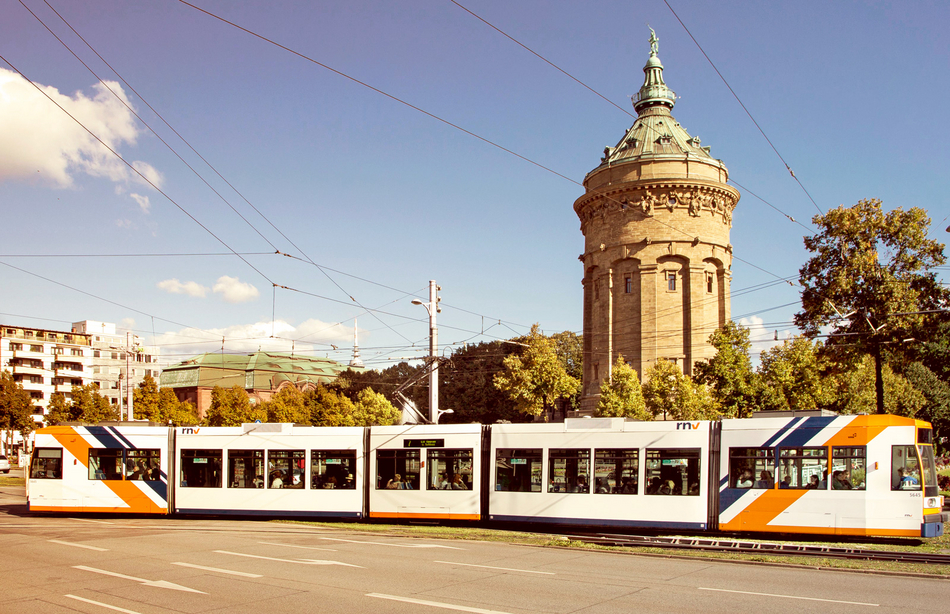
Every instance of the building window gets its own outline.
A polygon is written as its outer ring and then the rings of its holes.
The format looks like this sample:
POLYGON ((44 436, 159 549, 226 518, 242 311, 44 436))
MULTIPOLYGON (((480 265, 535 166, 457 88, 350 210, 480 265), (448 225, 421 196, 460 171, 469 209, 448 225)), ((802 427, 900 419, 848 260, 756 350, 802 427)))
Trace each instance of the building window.
POLYGON ((114 352, 112 352, 111 357, 113 360, 117 360, 118 358, 118 353, 114 352))
MULTIPOLYGON (((41 345, 31 345, 30 347, 30 351, 32 352, 39 353, 43 353, 43 346, 41 345)), ((22 345, 21 348, 22 350, 22 345)))
POLYGON ((626 275, 624 281, 625 293, 630 294, 633 290, 633 280, 631 275, 626 275))
POLYGON ((715 277, 713 273, 706 273, 706 289, 707 293, 713 293, 714 289, 714 281, 715 277))
POLYGON ((676 272, 666 272, 667 285, 667 289, 672 292, 676 290, 676 272))
POLYGON ((23 350, 23 345, 18 343, 10 343, 10 350, 13 351, 19 351, 23 350))
POLYGON ((72 348, 71 351, 71 355, 74 356, 83 356, 83 350, 74 348, 72 348))
POLYGON ((94 353, 94 357, 96 358, 100 358, 100 352, 99 350, 95 350, 94 353))

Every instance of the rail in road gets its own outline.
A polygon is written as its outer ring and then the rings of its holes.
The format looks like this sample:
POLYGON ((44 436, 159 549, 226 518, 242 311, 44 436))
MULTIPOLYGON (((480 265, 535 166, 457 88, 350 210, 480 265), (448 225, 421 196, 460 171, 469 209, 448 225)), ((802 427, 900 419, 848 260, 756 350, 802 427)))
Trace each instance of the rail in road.
POLYGON ((801 544, 791 544, 683 537, 641 536, 615 534, 593 533, 591 534, 564 534, 566 538, 585 543, 636 548, 661 548, 687 550, 784 555, 816 556, 831 558, 877 561, 906 562, 932 564, 950 564, 950 555, 901 551, 889 551, 859 548, 801 544))

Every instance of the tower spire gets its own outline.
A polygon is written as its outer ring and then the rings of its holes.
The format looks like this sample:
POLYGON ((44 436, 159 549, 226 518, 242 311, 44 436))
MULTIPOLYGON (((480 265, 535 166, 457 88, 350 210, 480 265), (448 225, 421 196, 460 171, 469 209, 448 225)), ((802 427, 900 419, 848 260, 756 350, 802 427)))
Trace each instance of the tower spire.
POLYGON ((353 355, 351 360, 348 365, 351 367, 361 368, 365 366, 361 359, 358 346, 358 330, 357 321, 358 320, 354 319, 354 338, 353 355))
POLYGON ((654 30, 650 27, 651 35, 649 42, 651 47, 650 56, 643 70, 645 77, 644 82, 639 91, 634 102, 634 107, 639 115, 643 109, 660 105, 672 109, 675 103, 675 93, 666 86, 663 77, 663 66, 658 57, 658 38, 654 30))

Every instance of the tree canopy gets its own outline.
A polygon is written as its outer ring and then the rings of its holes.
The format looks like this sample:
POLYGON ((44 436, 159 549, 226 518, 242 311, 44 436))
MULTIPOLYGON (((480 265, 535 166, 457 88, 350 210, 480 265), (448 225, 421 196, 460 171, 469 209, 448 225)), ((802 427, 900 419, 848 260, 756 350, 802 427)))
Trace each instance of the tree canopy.
POLYGON ((647 374, 647 381, 643 386, 643 394, 647 409, 653 416, 658 417, 662 414, 665 418, 679 420, 715 419, 721 415, 707 385, 695 382, 689 377, 683 374, 677 365, 665 359, 659 359, 647 374))
POLYGON ((557 352, 557 343, 552 338, 544 336, 540 331, 539 326, 535 324, 528 335, 519 339, 527 345, 520 355, 508 355, 503 362, 505 370, 494 377, 494 385, 500 390, 506 393, 517 411, 525 415, 540 416, 553 407, 558 399, 575 395, 580 390, 580 380, 569 375, 565 366, 557 352))
POLYGON ((179 401, 172 389, 168 388, 159 388, 155 380, 151 376, 147 375, 137 388, 133 389, 133 413, 136 420, 146 420, 166 424, 170 422, 176 425, 189 426, 199 424, 199 419, 196 407, 191 403, 179 401))
POLYGON ((13 432, 19 432, 24 440, 33 431, 35 423, 32 417, 33 402, 30 396, 8 371, 2 371, 0 375, 0 430, 6 434, 5 440, 7 448, 12 447, 13 432))
POLYGON ((597 416, 612 417, 623 417, 638 420, 652 420, 654 416, 647 410, 638 374, 632 367, 625 362, 622 356, 618 356, 611 373, 611 378, 602 383, 596 412, 597 416))
POLYGON ((802 336, 798 336, 763 352, 760 357, 759 374, 762 392, 761 399, 763 409, 772 410, 791 410, 832 409, 837 398, 836 382, 831 375, 829 361, 820 354, 821 343, 815 343, 802 336))
POLYGON ((104 421, 117 421, 119 417, 118 408, 112 405, 107 398, 99 393, 99 387, 97 383, 92 383, 82 386, 72 386, 70 399, 66 399, 62 393, 53 393, 48 409, 47 419, 52 425, 64 422, 79 422, 94 424, 104 421))
POLYGON ((696 381, 710 386, 722 413, 729 417, 749 417, 757 404, 757 377, 753 369, 749 353, 751 346, 749 329, 730 320, 726 325, 713 332, 709 338, 709 343, 718 350, 714 357, 707 362, 699 362, 696 366, 696 381))
POLYGON ((216 386, 212 389, 210 406, 205 417, 204 423, 209 426, 239 426, 244 423, 252 423, 259 420, 263 422, 267 421, 267 414, 265 409, 258 404, 252 404, 245 389, 238 384, 230 388, 216 386))

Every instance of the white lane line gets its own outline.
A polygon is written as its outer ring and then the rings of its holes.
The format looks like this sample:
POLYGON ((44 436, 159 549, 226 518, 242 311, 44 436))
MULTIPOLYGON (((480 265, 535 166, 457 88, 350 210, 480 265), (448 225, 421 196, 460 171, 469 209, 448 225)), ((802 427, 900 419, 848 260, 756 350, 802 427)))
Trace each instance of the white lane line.
POLYGON ((79 518, 67 518, 70 520, 84 522, 103 524, 107 524, 110 525, 115 524, 115 523, 104 521, 87 519, 79 518))
POLYGON ((108 549, 83 544, 75 543, 52 539, 48 540, 48 542, 64 545, 87 549, 102 552, 108 551, 108 549))
POLYGON ((182 562, 174 562, 170 564, 179 566, 227 574, 251 578, 259 578, 263 577, 263 575, 218 568, 198 565, 182 562))
POLYGON ((287 559, 240 553, 218 550, 212 552, 257 559, 300 564, 317 565, 332 565, 359 568, 364 568, 360 566, 336 561, 324 560, 302 559, 287 559))
POLYGON ((472 564, 443 561, 433 561, 436 563, 440 563, 452 565, 471 567, 514 572, 548 575, 557 575, 553 572, 548 572, 529 570, 509 568, 472 564))
POLYGON ((698 587, 698 590, 712 591, 721 592, 780 598, 815 601, 819 602, 834 603, 853 605, 875 607, 879 607, 880 604, 872 603, 845 601, 791 595, 773 594, 745 591, 698 587))
POLYGON ((422 600, 383 594, 371 593, 365 596, 403 602, 417 605, 421 605, 446 609, 481 614, 508 614, 510 613, 495 610, 491 610, 438 602, 422 600))
POLYGON ((294 545, 277 543, 269 542, 260 542, 258 544, 279 546, 283 547, 313 550, 335 552, 338 550, 334 549, 325 548, 294 545))
POLYGON ((144 579, 99 569, 80 565, 78 566, 73 566, 74 568, 100 574, 129 580, 142 583, 147 586, 202 594, 207 593, 162 580, 157 581, 144 579))
POLYGON ((96 605, 105 608, 127 614, 141 614, 135 611, 107 604, 84 598, 69 594, 66 594, 65 597, 73 599, 90 604, 96 605))
POLYGON ((437 548, 459 550, 465 550, 462 548, 441 545, 429 544, 401 544, 381 542, 365 541, 326 537, 316 537, 320 539, 341 542, 386 546, 406 548, 437 548))

